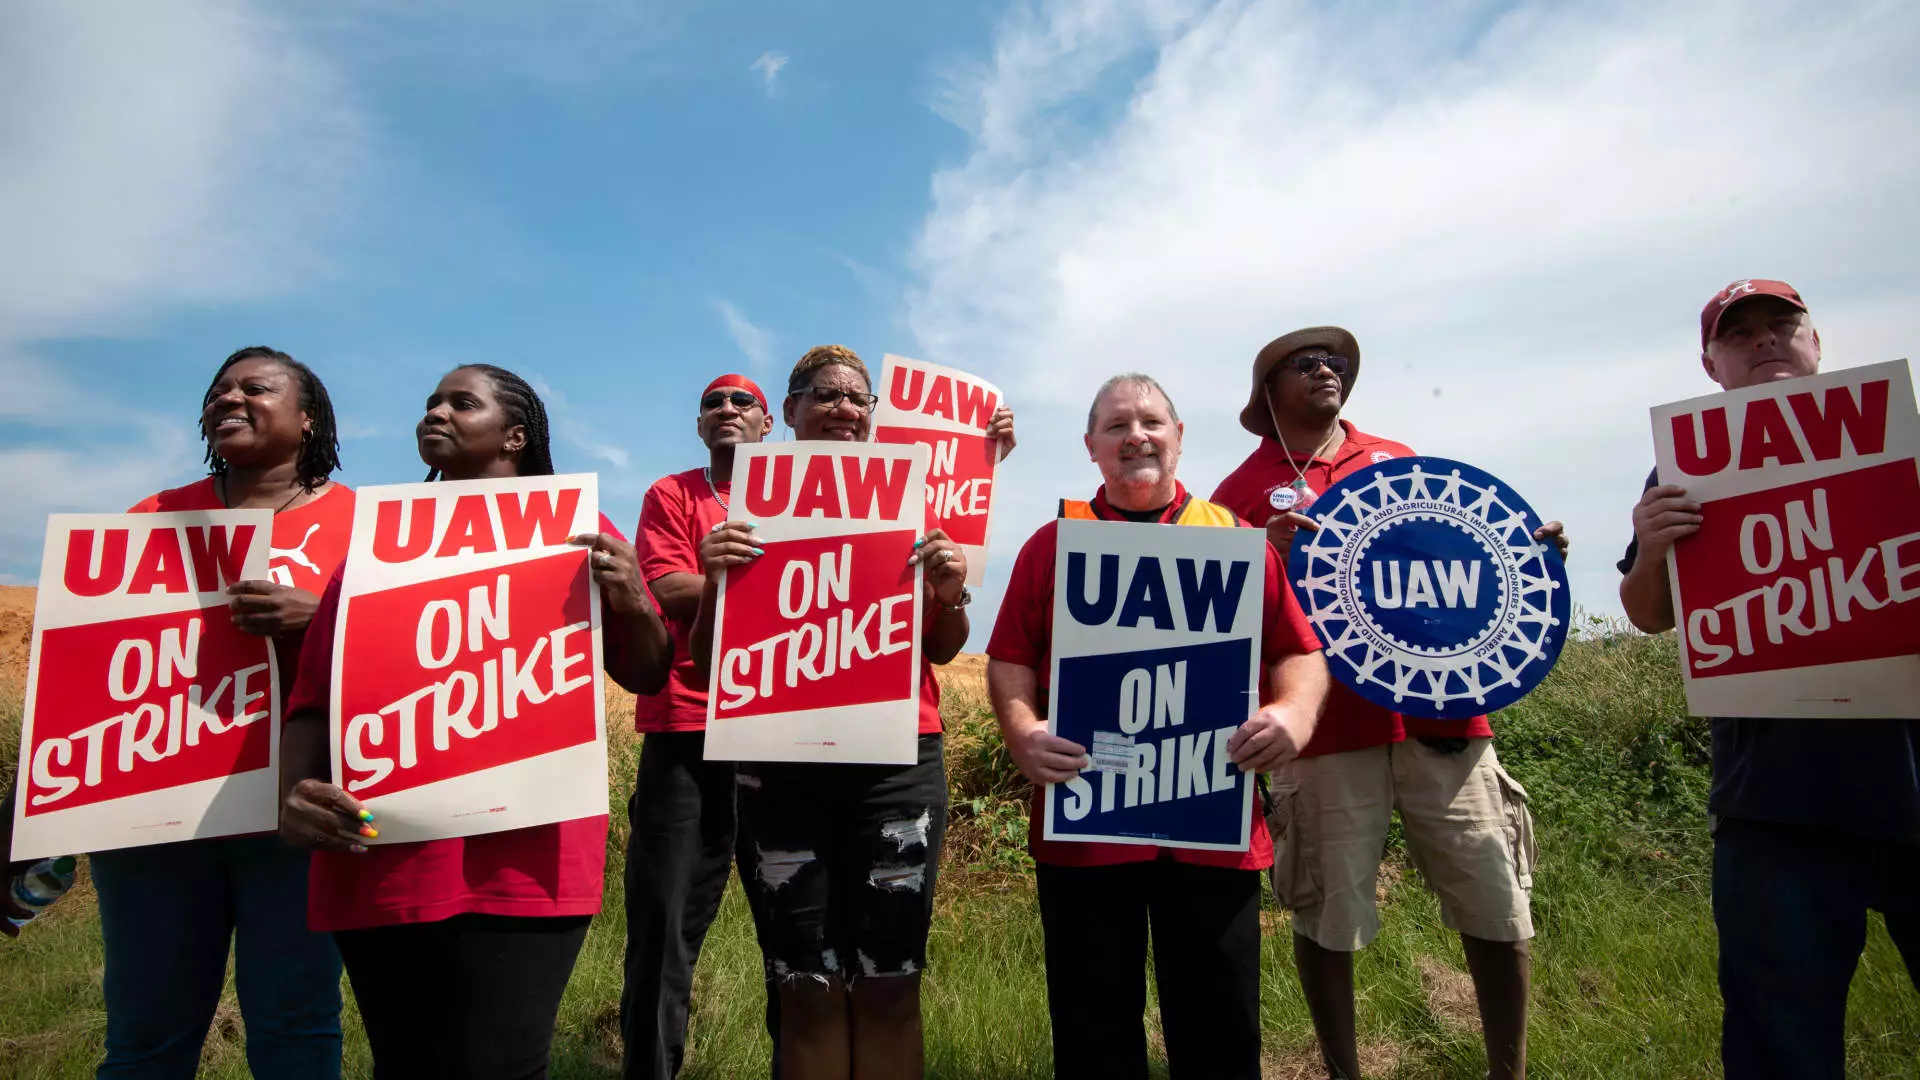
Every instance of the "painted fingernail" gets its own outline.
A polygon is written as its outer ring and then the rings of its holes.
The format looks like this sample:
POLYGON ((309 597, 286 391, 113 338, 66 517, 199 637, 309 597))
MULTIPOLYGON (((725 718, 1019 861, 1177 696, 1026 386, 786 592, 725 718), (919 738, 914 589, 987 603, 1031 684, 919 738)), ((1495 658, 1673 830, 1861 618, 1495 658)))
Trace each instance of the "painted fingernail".
POLYGON ((358 814, 359 819, 365 822, 369 822, 375 819, 372 811, 363 807, 358 814))
POLYGON ((361 854, 367 852, 368 848, 364 845, 357 843, 353 843, 350 847, 350 851, 357 854, 361 854))
POLYGON ((378 831, 370 825, 362 825, 358 831, 360 835, 369 839, 377 839, 379 835, 378 831))
POLYGON ((917 549, 923 545, 928 538, 922 537, 915 541, 913 547, 917 549))
POLYGON ((764 549, 757 547, 749 548, 756 556, 764 554, 764 549))

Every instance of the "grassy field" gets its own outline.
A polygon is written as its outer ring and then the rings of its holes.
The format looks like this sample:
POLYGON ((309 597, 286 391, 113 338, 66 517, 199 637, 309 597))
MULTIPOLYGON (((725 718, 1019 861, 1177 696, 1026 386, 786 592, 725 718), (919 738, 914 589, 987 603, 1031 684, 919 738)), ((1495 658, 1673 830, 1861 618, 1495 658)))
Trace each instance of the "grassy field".
MULTIPOLYGON (((1595 629, 1572 644, 1551 680, 1521 705, 1495 718, 1501 759, 1531 794, 1542 854, 1533 897, 1537 929, 1531 1045, 1533 1076, 1586 1080, 1717 1076, 1718 995, 1714 979, 1715 941, 1709 906, 1705 727, 1684 715, 1673 642, 1595 629)), ((955 812, 938 900, 925 993, 930 1076, 946 1078, 1044 1077, 1051 1073, 1040 933, 1024 842, 1024 788, 999 746, 976 679, 948 680, 949 765, 955 812)), ((1401 857, 1396 838, 1380 883, 1385 930, 1356 964, 1363 1057, 1369 1077, 1473 1079, 1485 1075, 1472 996, 1458 940, 1440 926, 1437 906, 1401 857)), ((15 941, 0 941, 0 1076, 21 1080, 91 1076, 105 1025, 99 990, 101 948, 91 892, 83 886, 15 941)), ((687 1077, 711 1080, 764 1073, 760 963, 738 886, 731 889, 699 966, 687 1077)), ((623 935, 619 869, 626 828, 615 813, 605 913, 595 921, 566 996, 556 1036, 554 1074, 562 1079, 613 1076, 618 1060, 617 1008, 623 935)), ((1876 915, 1849 1005, 1849 1075, 1866 1078, 1920 1077, 1920 1002, 1876 915)), ((1269 1078, 1319 1077, 1309 1023, 1292 966, 1284 913, 1268 911, 1263 1019, 1269 1078)), ((203 1076, 245 1077, 242 1026, 229 989, 205 1049, 203 1076)), ((623 808, 640 744, 631 736, 615 738, 611 804, 623 808)), ((19 702, 0 699, 0 770, 10 774, 19 702)), ((369 1059, 348 1004, 348 1075, 366 1076, 369 1059)), ((611 726, 623 731, 631 702, 618 702, 611 726)))

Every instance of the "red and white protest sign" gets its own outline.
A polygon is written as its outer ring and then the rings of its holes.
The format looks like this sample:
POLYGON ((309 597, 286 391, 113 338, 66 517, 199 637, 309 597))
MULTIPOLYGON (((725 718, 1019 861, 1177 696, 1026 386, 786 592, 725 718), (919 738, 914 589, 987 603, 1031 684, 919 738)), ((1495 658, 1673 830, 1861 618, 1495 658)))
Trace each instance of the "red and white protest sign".
POLYGON ((595 476, 588 474, 362 487, 343 576, 333 661, 331 744, 333 781, 376 811, 383 843, 484 834, 608 812, 599 592, 590 578, 586 549, 566 543, 572 535, 600 530, 595 476))
POLYGON ((278 822, 279 678, 270 641, 234 628, 225 589, 236 581, 266 579, 272 515, 267 509, 140 514, 50 516, 38 592, 23 720, 12 855, 15 860, 273 830, 278 822))
POLYGON ((926 445, 930 451, 925 528, 943 530, 952 541, 963 548, 968 561, 968 585, 979 586, 984 580, 989 530, 1000 444, 984 434, 1002 397, 995 385, 955 369, 887 354, 883 359, 882 385, 873 420, 873 439, 881 444, 926 445))
POLYGON ((737 447, 734 471, 735 517, 753 521, 765 553, 750 564, 721 571, 704 754, 714 760, 853 762, 907 764, 915 762, 922 632, 922 571, 907 563, 923 525, 928 452, 920 446, 809 442, 737 447))
POLYGON ((1707 716, 1844 717, 1920 717, 1920 594, 1920 427, 1907 363, 1896 361, 1711 395, 1652 409, 1659 481, 1684 487, 1703 507, 1700 531, 1676 544, 1669 563, 1690 712, 1707 716))

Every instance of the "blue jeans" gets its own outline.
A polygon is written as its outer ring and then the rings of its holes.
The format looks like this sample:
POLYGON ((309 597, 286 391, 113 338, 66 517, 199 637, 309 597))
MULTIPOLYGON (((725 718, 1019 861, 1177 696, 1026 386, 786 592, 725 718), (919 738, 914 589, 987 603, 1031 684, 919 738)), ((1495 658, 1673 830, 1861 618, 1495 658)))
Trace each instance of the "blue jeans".
POLYGON ((1842 1080, 1845 1072, 1844 1033, 1848 988, 1865 945, 1867 909, 1879 910, 1915 984, 1920 989, 1920 842, 1850 833, 1836 829, 1723 818, 1714 834, 1713 905, 1719 940, 1719 980, 1724 1003, 1722 1053, 1727 1080, 1842 1080))
POLYGON ((309 853, 285 847, 272 835, 183 842, 92 854, 91 874, 98 894, 105 950, 106 1054, 96 1078, 193 1078, 198 1068, 201 1049, 223 988, 230 938, 234 943, 236 988, 245 1030, 247 1062, 256 1077, 292 1080, 338 1080, 340 1073, 340 959, 330 936, 306 929, 309 853))

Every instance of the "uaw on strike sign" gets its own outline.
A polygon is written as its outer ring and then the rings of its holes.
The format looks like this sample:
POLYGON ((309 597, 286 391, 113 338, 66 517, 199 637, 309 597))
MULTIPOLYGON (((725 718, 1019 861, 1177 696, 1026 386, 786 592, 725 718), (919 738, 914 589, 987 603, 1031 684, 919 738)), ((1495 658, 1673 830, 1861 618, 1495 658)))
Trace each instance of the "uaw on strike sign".
POLYGON ((1266 549, 1265 533, 1251 529, 1188 527, 1068 519, 1058 522, 1048 722, 1050 731, 1088 748, 1091 762, 1077 778, 1046 787, 1043 836, 1048 840, 1089 841, 1217 850, 1247 850, 1254 779, 1229 761, 1227 746, 1236 729, 1257 710, 1266 549))
POLYGON ((1920 607, 1911 603, 1920 597, 1920 433, 1908 364, 1896 361, 1721 393, 1652 409, 1658 480, 1683 487, 1702 507, 1702 527, 1673 547, 1669 565, 1690 712, 1709 716, 1842 717, 1920 717, 1920 607))
POLYGON ((573 534, 599 531, 596 477, 586 474, 399 485, 360 488, 347 561, 344 565, 333 664, 330 740, 333 782, 377 811, 381 843, 475 835, 607 813, 599 590, 590 578, 586 549, 566 543, 573 534))
POLYGON ((272 514, 265 509, 142 514, 54 515, 49 520, 36 608, 20 755, 12 856, 14 860, 273 830, 278 812, 278 677, 270 641, 234 628, 224 590, 236 581, 266 578, 272 514))
POLYGON ((939 529, 964 550, 968 561, 968 585, 979 586, 984 582, 989 526, 1001 444, 985 434, 1002 395, 991 383, 957 370, 887 354, 883 362, 882 389, 873 420, 873 438, 881 444, 926 445, 931 455, 926 490, 926 529, 939 529))
POLYGON ((907 563, 924 523, 924 491, 928 454, 924 447, 807 442, 738 447, 734 472, 735 516, 753 520, 764 554, 747 565, 722 569, 713 648, 705 756, 712 760, 850 762, 910 764, 916 760, 923 607, 921 568, 907 563))

